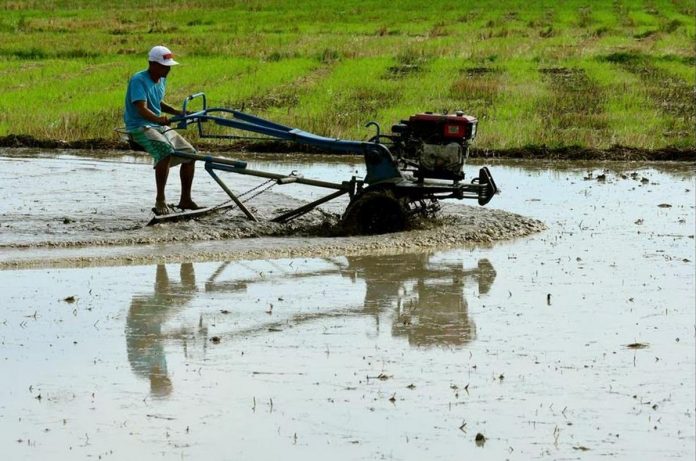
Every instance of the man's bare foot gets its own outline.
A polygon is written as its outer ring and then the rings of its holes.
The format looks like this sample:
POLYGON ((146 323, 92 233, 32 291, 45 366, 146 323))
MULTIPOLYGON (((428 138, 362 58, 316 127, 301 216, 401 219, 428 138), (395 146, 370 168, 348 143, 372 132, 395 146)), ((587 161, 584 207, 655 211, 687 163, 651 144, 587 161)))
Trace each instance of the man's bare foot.
POLYGON ((199 206, 192 200, 188 202, 180 202, 177 206, 177 208, 184 210, 197 210, 205 207, 199 206))
POLYGON ((155 206, 152 211, 157 215, 164 215, 171 214, 172 212, 171 208, 163 201, 156 201, 155 206))

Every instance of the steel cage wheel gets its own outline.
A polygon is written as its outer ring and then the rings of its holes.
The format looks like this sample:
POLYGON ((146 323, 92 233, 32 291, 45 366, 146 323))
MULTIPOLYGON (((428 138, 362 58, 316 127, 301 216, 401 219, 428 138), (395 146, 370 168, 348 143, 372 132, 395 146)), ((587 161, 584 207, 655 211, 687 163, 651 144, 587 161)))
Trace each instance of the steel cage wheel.
POLYGON ((350 235, 382 234, 401 231, 405 229, 407 224, 408 208, 407 201, 396 196, 392 190, 384 189, 366 191, 353 199, 347 208, 342 219, 342 225, 345 232, 350 235))

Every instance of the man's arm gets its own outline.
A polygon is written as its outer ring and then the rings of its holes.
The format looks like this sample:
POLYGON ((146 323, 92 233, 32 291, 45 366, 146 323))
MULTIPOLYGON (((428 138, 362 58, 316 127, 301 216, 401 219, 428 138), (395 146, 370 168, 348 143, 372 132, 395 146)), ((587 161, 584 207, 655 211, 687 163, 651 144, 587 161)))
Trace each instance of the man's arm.
MULTIPOLYGON (((137 110, 141 117, 154 123, 161 125, 169 125, 169 119, 165 116, 158 116, 147 107, 146 101, 142 100, 138 100, 133 102, 137 110)), ((161 102, 161 107, 166 111, 165 107, 169 107, 171 110, 171 107, 161 102)))
POLYGON ((182 111, 171 106, 163 101, 161 101, 160 104, 162 111, 170 114, 180 116, 180 115, 184 115, 183 111, 182 111))

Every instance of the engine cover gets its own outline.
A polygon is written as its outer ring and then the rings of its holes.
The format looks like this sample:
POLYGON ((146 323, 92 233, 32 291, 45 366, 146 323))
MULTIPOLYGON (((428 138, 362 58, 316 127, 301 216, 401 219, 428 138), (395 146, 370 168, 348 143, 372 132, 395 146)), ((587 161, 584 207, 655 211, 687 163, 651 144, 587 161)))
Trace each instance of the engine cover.
POLYGON ((454 141, 464 142, 474 140, 476 133, 477 118, 467 115, 459 111, 454 114, 446 114, 422 113, 411 116, 406 123, 414 136, 422 139, 424 143, 431 144, 444 144, 454 141))

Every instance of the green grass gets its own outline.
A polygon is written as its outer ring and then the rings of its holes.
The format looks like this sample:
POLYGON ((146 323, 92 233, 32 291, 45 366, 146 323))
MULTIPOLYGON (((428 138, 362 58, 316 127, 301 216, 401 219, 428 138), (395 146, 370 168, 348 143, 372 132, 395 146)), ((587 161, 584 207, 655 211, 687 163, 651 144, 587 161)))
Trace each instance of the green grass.
POLYGON ((6 0, 0 4, 0 135, 17 134, 69 141, 96 138, 115 138, 113 129, 121 125, 123 98, 129 76, 146 66, 146 53, 153 44, 167 44, 182 63, 171 72, 166 100, 178 106, 186 95, 205 90, 211 105, 235 107, 325 135, 363 140, 374 133, 363 125, 375 119, 385 127, 416 112, 462 109, 480 119, 478 146, 487 150, 535 145, 604 148, 617 144, 647 149, 694 146, 696 118, 693 91, 696 84, 695 70, 696 8, 691 0, 619 0, 599 2, 572 0, 561 2, 501 0, 490 2, 321 0, 290 2, 278 0, 234 1, 213 0, 185 2, 130 0, 105 5, 95 0, 48 1, 6 0))

